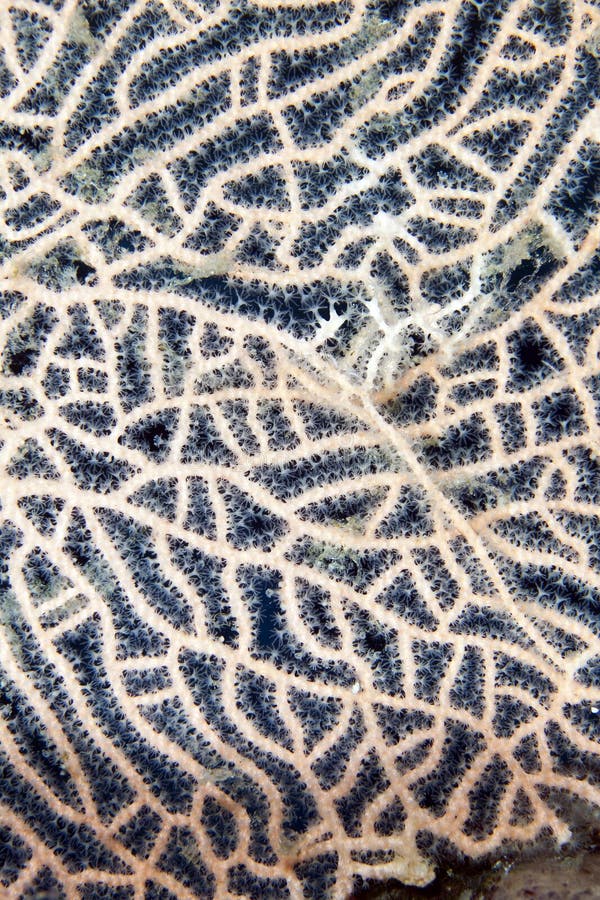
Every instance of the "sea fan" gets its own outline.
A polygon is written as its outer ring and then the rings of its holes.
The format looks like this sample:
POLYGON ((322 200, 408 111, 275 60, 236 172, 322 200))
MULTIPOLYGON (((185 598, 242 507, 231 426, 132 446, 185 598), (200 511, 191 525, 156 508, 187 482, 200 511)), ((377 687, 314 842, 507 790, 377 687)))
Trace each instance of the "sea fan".
POLYGON ((381 878, 426 885, 443 846, 472 859, 549 837, 568 840, 570 814, 592 816, 600 801, 600 441, 599 73, 600 15, 596 4, 578 0, 370 1, 7 0, 0 11, 0 631, 0 882, 10 898, 333 900, 381 878))

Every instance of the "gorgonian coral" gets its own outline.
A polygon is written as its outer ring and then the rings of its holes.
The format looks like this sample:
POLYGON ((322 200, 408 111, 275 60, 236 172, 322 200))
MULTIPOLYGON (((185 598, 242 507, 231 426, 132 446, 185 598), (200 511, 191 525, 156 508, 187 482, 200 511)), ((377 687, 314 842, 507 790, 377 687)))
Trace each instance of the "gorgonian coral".
POLYGON ((470 858, 549 833, 565 840, 570 797, 598 805, 600 717, 600 563, 598 139, 600 16, 593 2, 343 0, 325 3, 164 0, 16 0, 0 9, 0 411, 0 878, 8 897, 161 900, 180 898, 342 898, 372 880, 394 876, 417 885, 431 880, 436 846, 450 844, 470 858))

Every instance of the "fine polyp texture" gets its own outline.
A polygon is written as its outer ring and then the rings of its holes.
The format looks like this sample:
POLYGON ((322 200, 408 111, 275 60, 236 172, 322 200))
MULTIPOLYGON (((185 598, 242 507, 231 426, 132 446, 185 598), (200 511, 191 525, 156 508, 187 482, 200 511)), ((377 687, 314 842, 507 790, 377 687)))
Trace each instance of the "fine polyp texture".
POLYGON ((11 900, 223 900, 339 900, 380 879, 428 884, 439 857, 485 860, 535 841, 568 841, 570 817, 593 821, 600 803, 600 403, 599 96, 600 9, 584 0, 377 0, 196 2, 187 0, 4 0, 0 12, 0 891, 11 900))

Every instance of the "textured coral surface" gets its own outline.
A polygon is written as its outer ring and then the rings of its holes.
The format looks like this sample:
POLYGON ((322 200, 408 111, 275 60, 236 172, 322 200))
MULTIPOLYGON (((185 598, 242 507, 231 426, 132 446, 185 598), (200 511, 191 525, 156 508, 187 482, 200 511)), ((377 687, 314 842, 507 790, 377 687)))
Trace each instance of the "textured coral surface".
POLYGON ((474 859, 538 837, 567 840, 569 807, 600 804, 600 263, 598 213, 600 170, 600 9, 584 0, 346 0, 312 3, 295 0, 0 0, 0 892, 12 900, 338 900, 381 878, 425 885, 440 846, 474 859))

